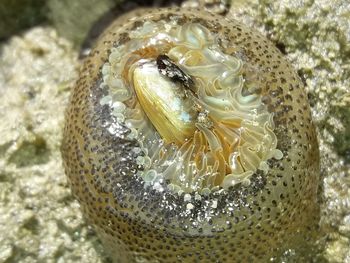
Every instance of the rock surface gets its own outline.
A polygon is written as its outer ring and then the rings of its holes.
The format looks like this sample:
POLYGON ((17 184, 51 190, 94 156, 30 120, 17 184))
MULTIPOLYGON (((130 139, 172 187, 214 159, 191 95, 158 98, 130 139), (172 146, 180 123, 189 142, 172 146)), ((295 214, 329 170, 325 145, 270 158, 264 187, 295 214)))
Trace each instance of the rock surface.
POLYGON ((71 86, 77 74, 78 65, 77 52, 73 50, 70 43, 59 37, 54 29, 38 27, 30 30, 22 36, 16 36, 1 46, 0 83, 0 120, 1 124, 0 133, 0 229, 0 262, 74 262, 84 258, 84 262, 102 262, 104 257, 100 255, 101 250, 93 233, 85 224, 80 213, 78 204, 72 197, 67 187, 60 156, 60 147, 64 110, 71 86))

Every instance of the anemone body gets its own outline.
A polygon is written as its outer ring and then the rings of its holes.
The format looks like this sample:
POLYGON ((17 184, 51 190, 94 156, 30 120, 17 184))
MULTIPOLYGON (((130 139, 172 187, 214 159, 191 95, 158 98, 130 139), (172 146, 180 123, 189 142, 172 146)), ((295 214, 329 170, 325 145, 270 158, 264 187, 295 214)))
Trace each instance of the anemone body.
POLYGON ((65 168, 73 194, 77 197, 85 215, 94 227, 115 262, 264 262, 304 238, 317 219, 316 193, 318 184, 319 156, 316 136, 302 82, 284 57, 265 37, 237 22, 198 10, 154 9, 137 12, 118 20, 106 30, 84 63, 67 110, 62 150, 65 168))

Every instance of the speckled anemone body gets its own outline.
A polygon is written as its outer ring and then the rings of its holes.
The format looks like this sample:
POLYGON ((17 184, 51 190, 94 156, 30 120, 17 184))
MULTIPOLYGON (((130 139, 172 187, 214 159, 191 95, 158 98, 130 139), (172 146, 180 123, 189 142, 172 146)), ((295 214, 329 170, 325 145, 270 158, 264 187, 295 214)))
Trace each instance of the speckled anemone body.
POLYGON ((236 22, 198 10, 163 9, 140 11, 118 20, 105 32, 85 63, 68 107, 62 149, 65 167, 73 192, 79 200, 86 215, 91 221, 116 262, 245 262, 253 260, 265 260, 277 255, 281 248, 296 241, 295 233, 306 231, 315 218, 318 169, 318 149, 309 109, 301 81, 277 49, 266 38, 236 22))
MULTIPOLYGON (((130 41, 111 49, 108 61, 103 65, 102 72, 103 82, 100 87, 109 87, 109 93, 100 100, 102 105, 107 104, 113 108, 112 115, 132 131, 127 137, 137 141, 137 146, 132 150, 138 153, 137 161, 141 169, 137 173, 144 179, 146 184, 160 191, 165 191, 162 182, 168 181, 167 188, 177 192, 190 192, 207 193, 221 185, 224 189, 244 181, 249 185, 249 177, 259 169, 269 171, 266 161, 273 157, 281 158, 282 153, 276 148, 277 139, 273 131, 273 113, 269 113, 266 106, 262 102, 262 96, 254 93, 259 88, 256 84, 244 82, 243 74, 243 61, 238 56, 225 54, 221 49, 218 35, 211 32, 199 23, 187 22, 180 25, 175 21, 148 21, 130 32, 130 41), (175 63, 183 68, 193 81, 192 88, 175 83, 160 73, 156 61, 160 55, 166 55, 175 63)), ((113 126, 109 131, 114 134, 113 126)))

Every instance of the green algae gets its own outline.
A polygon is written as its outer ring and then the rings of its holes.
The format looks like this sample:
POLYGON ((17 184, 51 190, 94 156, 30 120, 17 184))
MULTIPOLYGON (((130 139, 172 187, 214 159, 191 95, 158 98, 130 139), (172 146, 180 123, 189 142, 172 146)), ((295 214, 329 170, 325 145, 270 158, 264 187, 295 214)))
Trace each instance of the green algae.
POLYGON ((9 163, 14 163, 18 167, 22 167, 26 166, 44 164, 48 162, 50 158, 50 151, 47 147, 46 141, 42 137, 36 136, 33 141, 26 141, 22 142, 21 146, 12 153, 8 160, 9 163))
POLYGON ((25 29, 38 24, 45 21, 45 0, 2 0, 0 3, 0 40, 4 39, 25 29))
POLYGON ((70 40, 76 45, 79 46, 85 39, 89 31, 92 26, 102 15, 106 13, 112 8, 120 1, 114 0, 88 0, 82 1, 60 0, 48 0, 48 9, 50 10, 48 15, 49 19, 56 28, 61 35, 70 40))

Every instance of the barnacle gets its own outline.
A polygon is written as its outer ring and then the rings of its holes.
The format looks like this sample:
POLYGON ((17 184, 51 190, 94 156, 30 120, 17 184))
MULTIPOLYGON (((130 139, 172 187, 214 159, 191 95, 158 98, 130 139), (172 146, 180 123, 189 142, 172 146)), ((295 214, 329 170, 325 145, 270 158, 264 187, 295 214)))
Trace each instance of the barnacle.
POLYGON ((115 22, 104 34, 85 62, 68 108, 62 149, 65 167, 73 192, 79 200, 85 213, 117 262, 224 262, 265 260, 275 254, 283 244, 291 245, 298 238, 293 234, 306 230, 314 221, 316 208, 316 195, 318 175, 318 150, 315 132, 301 81, 288 63, 271 43, 259 34, 238 23, 198 10, 161 9, 132 14, 127 18, 115 22))

